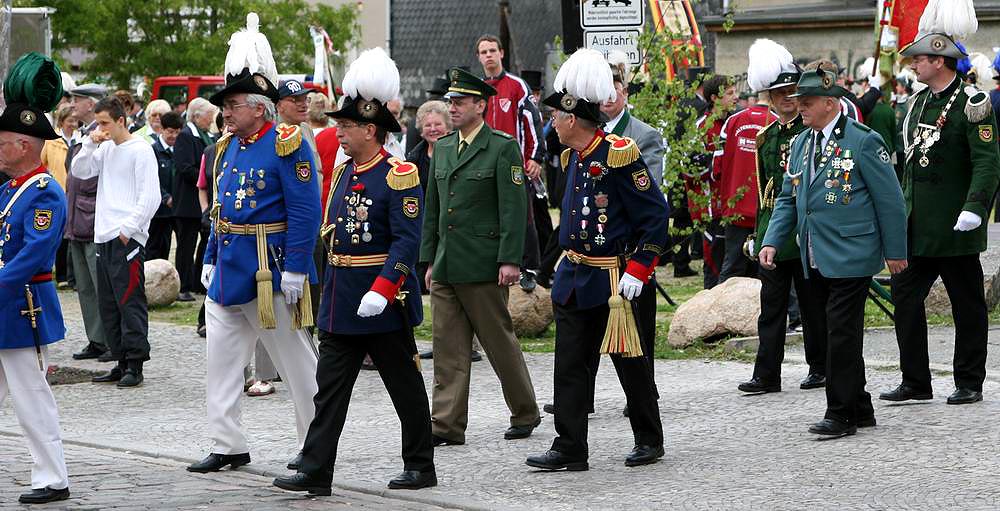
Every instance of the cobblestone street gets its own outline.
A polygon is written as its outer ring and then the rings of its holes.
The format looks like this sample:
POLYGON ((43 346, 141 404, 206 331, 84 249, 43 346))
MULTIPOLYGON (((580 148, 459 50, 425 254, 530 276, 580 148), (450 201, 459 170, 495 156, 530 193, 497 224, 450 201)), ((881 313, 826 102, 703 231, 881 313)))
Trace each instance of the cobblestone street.
MULTIPOLYGON (((548 414, 531 438, 517 441, 503 441, 508 415, 495 378, 487 363, 474 364, 467 445, 436 449, 439 487, 415 492, 386 491, 385 483, 401 469, 398 423, 377 373, 363 372, 358 381, 336 468, 334 496, 312 500, 271 489, 270 476, 287 473, 283 466, 296 452, 292 408, 285 385, 269 397, 244 398, 243 420, 251 441, 252 464, 237 471, 197 477, 182 470, 185 462, 201 458, 209 448, 204 407, 204 342, 193 329, 157 323, 149 326, 153 351, 143 387, 129 391, 89 383, 56 386, 74 498, 64 505, 69 509, 105 509, 109 508, 178 509, 431 509, 430 505, 474 509, 997 509, 1000 505, 1000 438, 996 348, 982 404, 949 407, 943 400, 952 390, 950 376, 935 376, 935 400, 917 405, 891 405, 875 400, 878 426, 845 439, 818 442, 805 429, 824 412, 824 392, 799 390, 797 382, 805 373, 797 347, 791 348, 784 369, 784 392, 754 397, 741 397, 735 385, 751 375, 749 363, 689 360, 656 362, 656 376, 666 440, 666 457, 657 465, 629 469, 621 461, 633 445, 627 420, 620 416, 624 398, 611 365, 605 360, 599 373, 595 415, 590 419, 590 472, 542 473, 523 465, 526 456, 546 450, 555 432, 548 414)), ((0 473, 0 506, 11 506, 28 481, 30 464, 9 402, 0 407, 0 446, 5 462, 0 473)), ((874 395, 897 384, 899 374, 890 367, 894 339, 891 330, 869 335, 868 351, 880 369, 868 368, 869 390, 874 395)), ((72 362, 69 355, 83 345, 79 314, 67 307, 68 340, 52 346, 52 363, 97 369, 102 364, 72 362)), ((540 404, 551 401, 552 354, 531 354, 526 355, 540 404)), ((948 366, 950 350, 932 349, 934 362, 948 366)), ((950 342, 948 330, 934 329, 932 338, 950 342)), ((423 373, 429 390, 432 377, 431 364, 425 362, 423 373)))

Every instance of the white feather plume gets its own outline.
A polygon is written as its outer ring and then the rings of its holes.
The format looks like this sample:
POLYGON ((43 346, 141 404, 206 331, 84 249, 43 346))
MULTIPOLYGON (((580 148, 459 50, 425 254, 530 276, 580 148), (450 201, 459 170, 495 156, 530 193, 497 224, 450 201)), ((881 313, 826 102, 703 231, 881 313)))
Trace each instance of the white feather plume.
POLYGON ((874 75, 875 58, 871 57, 867 57, 863 63, 856 68, 855 77, 856 80, 860 80, 867 79, 874 75))
POLYGON ((969 56, 972 66, 972 70, 976 73, 977 83, 977 87, 982 90, 988 90, 992 89, 993 75, 994 71, 992 67, 992 61, 985 55, 981 53, 973 53, 969 56))
POLYGON ((939 33, 944 33, 958 40, 963 40, 976 32, 978 28, 978 23, 974 7, 973 0, 930 0, 920 18, 918 29, 920 34, 939 33))
POLYGON ((747 80, 748 84, 753 91, 763 91, 772 84, 782 72, 791 72, 795 71, 794 59, 785 47, 769 39, 762 38, 755 41, 748 50, 748 62, 747 80))
POLYGON ((616 95, 611 70, 603 54, 593 49, 582 48, 574 52, 560 68, 554 82, 554 89, 594 103, 616 100, 616 95))
POLYGON ((249 69, 251 73, 258 73, 266 77, 276 87, 278 83, 278 73, 269 43, 265 35, 259 31, 259 19, 257 13, 251 12, 247 16, 247 27, 232 34, 229 43, 229 49, 225 63, 225 75, 238 75, 245 69, 249 69))
POLYGON ((350 66, 342 83, 344 94, 353 98, 361 97, 367 100, 375 100, 385 103, 397 97, 399 93, 400 77, 397 66, 381 47, 365 50, 350 66))

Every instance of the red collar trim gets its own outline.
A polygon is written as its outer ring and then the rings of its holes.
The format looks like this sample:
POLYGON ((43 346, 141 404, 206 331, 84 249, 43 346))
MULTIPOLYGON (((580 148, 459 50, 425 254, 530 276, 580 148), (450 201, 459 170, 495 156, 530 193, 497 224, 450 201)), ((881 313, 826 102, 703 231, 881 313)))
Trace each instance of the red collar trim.
POLYGON ((373 158, 368 161, 364 163, 355 165, 355 174, 360 174, 369 170, 376 166, 384 158, 389 155, 383 147, 373 158))
POLYGON ((598 129, 595 134, 593 139, 588 145, 580 154, 580 159, 584 159, 592 153, 606 136, 602 130, 598 129))
POLYGON ((18 188, 25 182, 33 176, 39 174, 46 172, 44 165, 40 165, 39 167, 32 171, 18 178, 9 181, 9 186, 14 189, 18 188))
POLYGON ((240 139, 241 145, 249 145, 255 142, 261 138, 264 134, 274 126, 274 123, 268 120, 261 129, 256 133, 245 139, 240 139))

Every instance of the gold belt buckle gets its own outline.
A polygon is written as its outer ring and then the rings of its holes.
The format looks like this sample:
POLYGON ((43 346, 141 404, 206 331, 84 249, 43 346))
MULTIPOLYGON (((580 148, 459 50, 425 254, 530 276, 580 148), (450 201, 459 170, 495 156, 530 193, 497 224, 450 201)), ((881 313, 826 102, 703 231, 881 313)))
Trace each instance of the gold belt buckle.
POLYGON ((230 223, 225 221, 219 220, 217 230, 219 234, 228 234, 231 232, 230 223))
POLYGON ((567 254, 567 258, 572 262, 575 264, 580 264, 582 260, 582 256, 576 253, 571 252, 567 254))
POLYGON ((349 267, 351 263, 351 257, 348 255, 333 254, 332 252, 328 254, 328 260, 331 266, 338 267, 349 267))

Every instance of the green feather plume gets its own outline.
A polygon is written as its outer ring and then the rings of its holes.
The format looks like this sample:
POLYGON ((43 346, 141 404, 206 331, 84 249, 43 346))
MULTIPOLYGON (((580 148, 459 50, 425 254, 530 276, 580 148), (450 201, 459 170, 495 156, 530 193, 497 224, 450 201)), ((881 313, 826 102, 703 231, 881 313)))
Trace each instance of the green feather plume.
POLYGON ((35 52, 30 52, 19 58, 9 72, 4 82, 4 96, 7 103, 26 103, 44 112, 49 112, 57 106, 63 93, 61 72, 57 64, 51 59, 35 52))

